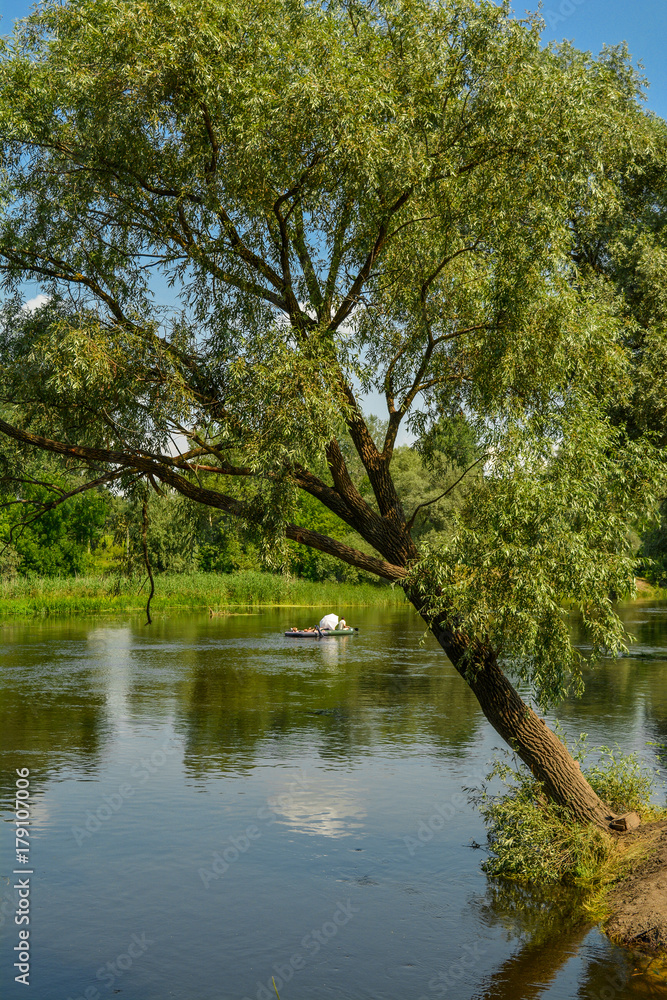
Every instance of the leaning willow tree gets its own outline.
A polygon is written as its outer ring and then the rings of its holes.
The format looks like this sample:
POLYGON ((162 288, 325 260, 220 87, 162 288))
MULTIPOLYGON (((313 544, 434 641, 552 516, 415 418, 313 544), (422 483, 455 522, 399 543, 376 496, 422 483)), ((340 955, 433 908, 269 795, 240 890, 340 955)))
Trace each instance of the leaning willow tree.
POLYGON ((0 256, 7 294, 0 342, 2 434, 7 446, 46 450, 91 470, 85 485, 140 479, 264 528, 268 535, 311 546, 403 586, 496 730, 514 747, 550 796, 580 820, 606 825, 610 817, 557 737, 518 695, 505 671, 530 682, 540 705, 581 687, 579 658, 569 644, 563 606, 580 607, 596 651, 619 648, 624 636, 608 595, 626 593, 632 582, 627 528, 655 503, 658 462, 649 443, 608 417, 633 391, 625 298, 603 266, 614 248, 601 249, 609 218, 622 228, 623 188, 658 154, 660 125, 641 109, 641 83, 622 50, 608 50, 597 60, 566 45, 541 48, 538 19, 515 20, 506 4, 470 0, 48 0, 4 42, 0 67, 0 256), (415 512, 403 509, 391 475, 392 456, 402 421, 417 438, 444 414, 463 411, 480 441, 477 470, 458 505, 455 530, 426 552, 410 536, 415 512), (292 522, 298 491, 305 491, 359 534, 359 550, 292 522), (385 397, 389 424, 380 446, 370 433, 359 401, 370 391, 385 397), (17 298, 26 281, 38 282, 49 304, 31 314, 17 298), (375 499, 363 497, 344 457, 357 453, 375 499))

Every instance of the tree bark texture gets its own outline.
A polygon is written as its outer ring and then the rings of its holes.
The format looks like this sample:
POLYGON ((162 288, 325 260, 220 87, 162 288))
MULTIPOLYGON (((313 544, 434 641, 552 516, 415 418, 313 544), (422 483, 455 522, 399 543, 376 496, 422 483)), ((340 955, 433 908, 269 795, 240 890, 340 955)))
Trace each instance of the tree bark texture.
POLYGON ((523 700, 498 665, 496 655, 492 649, 481 647, 475 650, 473 657, 465 657, 468 647, 466 639, 449 628, 429 622, 433 634, 455 667, 474 693, 487 720, 527 766, 540 783, 550 800, 568 809, 574 820, 583 823, 593 823, 606 831, 615 815, 596 794, 580 770, 578 762, 574 760, 562 742, 523 700))

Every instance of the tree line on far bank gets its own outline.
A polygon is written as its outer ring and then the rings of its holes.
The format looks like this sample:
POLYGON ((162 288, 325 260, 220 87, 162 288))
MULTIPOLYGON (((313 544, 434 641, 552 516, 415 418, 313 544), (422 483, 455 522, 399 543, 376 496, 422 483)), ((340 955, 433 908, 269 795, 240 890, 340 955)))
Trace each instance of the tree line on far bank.
MULTIPOLYGON (((385 582, 328 554, 287 541, 284 545, 268 547, 260 529, 195 503, 162 485, 159 492, 141 485, 121 492, 106 485, 61 499, 85 481, 76 469, 64 470, 57 461, 43 454, 30 457, 5 452, 0 485, 0 577, 34 574, 45 577, 121 573, 131 576, 145 572, 143 503, 147 503, 146 539, 149 562, 154 573, 186 573, 196 571, 223 573, 249 569, 285 572, 313 582, 370 582, 384 587, 385 582)), ((452 530, 452 515, 472 481, 456 482, 475 461, 478 451, 473 430, 461 414, 444 417, 418 443, 397 448, 395 456, 396 486, 407 510, 416 511, 413 533, 417 539, 435 544, 439 536, 452 530)), ((342 521, 307 495, 300 496, 294 520, 306 527, 372 553, 373 549, 342 521)), ((361 462, 352 453, 347 458, 359 492, 371 501, 371 490, 361 462)), ((387 426, 376 416, 368 420, 379 440, 387 426)))

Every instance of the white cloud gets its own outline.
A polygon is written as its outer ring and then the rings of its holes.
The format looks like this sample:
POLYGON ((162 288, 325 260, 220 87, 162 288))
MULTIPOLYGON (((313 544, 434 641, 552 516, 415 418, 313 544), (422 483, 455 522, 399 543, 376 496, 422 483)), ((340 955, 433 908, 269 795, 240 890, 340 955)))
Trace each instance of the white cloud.
POLYGON ((278 822, 301 834, 322 836, 335 839, 351 836, 356 836, 363 827, 366 814, 363 804, 359 801, 353 788, 347 790, 341 786, 341 775, 330 776, 320 772, 317 777, 317 789, 312 788, 309 781, 306 787, 292 788, 284 794, 279 793, 268 800, 273 812, 279 817, 278 822))
POLYGON ((50 296, 43 294, 39 294, 31 299, 27 300, 23 308, 32 313, 49 302, 50 296))

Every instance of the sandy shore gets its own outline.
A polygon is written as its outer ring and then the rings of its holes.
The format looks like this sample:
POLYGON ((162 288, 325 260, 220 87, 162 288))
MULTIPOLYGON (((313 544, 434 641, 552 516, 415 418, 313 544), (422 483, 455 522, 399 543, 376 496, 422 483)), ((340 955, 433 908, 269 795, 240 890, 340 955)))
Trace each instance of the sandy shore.
POLYGON ((647 856, 635 866, 631 874, 610 891, 608 901, 612 914, 605 924, 605 932, 616 944, 647 953, 667 952, 667 819, 644 825, 634 832, 622 836, 630 845, 641 844, 647 848, 647 856))

